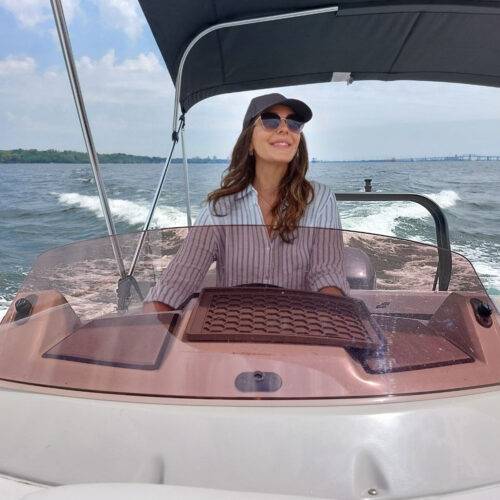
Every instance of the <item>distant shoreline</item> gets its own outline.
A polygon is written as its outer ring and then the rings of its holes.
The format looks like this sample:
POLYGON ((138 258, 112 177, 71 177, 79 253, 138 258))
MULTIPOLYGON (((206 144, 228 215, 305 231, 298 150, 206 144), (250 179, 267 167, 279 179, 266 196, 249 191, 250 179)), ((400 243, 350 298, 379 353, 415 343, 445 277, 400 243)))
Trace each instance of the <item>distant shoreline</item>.
MULTIPOLYGON (((34 149, 17 149, 13 150, 0 150, 0 164, 18 164, 22 163, 29 164, 89 164, 89 159, 87 153, 75 151, 40 150, 34 149)), ((500 161, 500 155, 488 155, 466 154, 460 155, 437 157, 397 158, 354 160, 319 160, 312 158, 311 163, 384 163, 390 162, 395 163, 422 162, 459 161, 500 161)), ((165 158, 154 156, 131 155, 122 153, 114 153, 110 154, 98 154, 99 162, 103 164, 140 164, 165 163, 165 158)), ((188 164, 204 164, 208 163, 221 164, 227 164, 230 160, 209 156, 203 158, 197 157, 188 158, 188 164)), ((182 158, 173 158, 171 163, 182 163, 182 158)))
MULTIPOLYGON (((27 149, 16 149, 14 150, 0 150, 0 164, 29 163, 35 163, 46 164, 50 163, 69 164, 89 164, 89 159, 88 154, 83 152, 64 150, 66 151, 27 149)), ((122 153, 114 153, 110 154, 98 154, 99 162, 103 164, 132 164, 165 163, 165 158, 154 156, 131 155, 122 153)), ((227 163, 228 160, 214 157, 195 157, 187 159, 191 163, 227 163)), ((183 158, 173 158, 171 163, 181 163, 183 158)))

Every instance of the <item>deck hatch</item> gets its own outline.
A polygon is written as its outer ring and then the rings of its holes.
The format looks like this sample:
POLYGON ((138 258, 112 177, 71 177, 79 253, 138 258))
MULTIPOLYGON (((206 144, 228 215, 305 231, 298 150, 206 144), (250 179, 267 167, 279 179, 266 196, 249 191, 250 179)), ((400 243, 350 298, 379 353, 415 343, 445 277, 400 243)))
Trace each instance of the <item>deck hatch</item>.
POLYGON ((121 368, 128 368, 146 370, 156 370, 160 365, 168 345, 171 334, 178 318, 178 314, 166 315, 164 312, 163 317, 169 316, 165 323, 160 322, 156 314, 118 317, 99 318, 91 321, 69 335, 43 354, 43 358, 48 358, 121 368))
POLYGON ((461 349, 446 337, 446 332, 437 332, 422 322, 411 318, 393 317, 381 315, 374 318, 382 329, 386 344, 376 351, 370 351, 354 349, 349 350, 352 357, 360 362, 366 371, 373 374, 381 374, 441 367, 458 364, 474 362, 474 358, 461 349))

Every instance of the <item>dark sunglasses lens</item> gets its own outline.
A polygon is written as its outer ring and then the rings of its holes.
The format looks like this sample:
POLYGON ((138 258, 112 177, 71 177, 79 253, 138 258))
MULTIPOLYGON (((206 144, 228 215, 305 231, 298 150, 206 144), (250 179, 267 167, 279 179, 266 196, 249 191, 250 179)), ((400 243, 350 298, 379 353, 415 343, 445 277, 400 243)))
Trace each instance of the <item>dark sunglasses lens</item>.
POLYGON ((273 113, 263 113, 261 116, 262 123, 265 129, 274 130, 278 128, 280 124, 280 120, 281 121, 279 116, 273 113))
MULTIPOLYGON (((269 130, 276 130, 280 126, 281 122, 280 116, 274 113, 263 113, 261 116, 262 123, 264 127, 269 130)), ((300 133, 303 128, 304 123, 298 119, 294 118, 286 118, 287 126, 291 132, 300 133)))
POLYGON ((287 124, 290 131, 298 133, 301 132, 302 129, 304 125, 304 123, 298 120, 289 118, 286 120, 287 124))

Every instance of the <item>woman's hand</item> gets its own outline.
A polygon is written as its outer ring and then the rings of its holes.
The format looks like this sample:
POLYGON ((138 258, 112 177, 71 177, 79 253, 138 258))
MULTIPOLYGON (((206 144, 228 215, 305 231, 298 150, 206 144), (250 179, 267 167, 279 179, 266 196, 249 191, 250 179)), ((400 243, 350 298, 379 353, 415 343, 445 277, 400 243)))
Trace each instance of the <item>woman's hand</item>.
POLYGON ((339 297, 345 297, 345 295, 342 291, 342 290, 336 287, 325 287, 320 290, 321 294, 322 293, 339 297))
MULTIPOLYGON (((143 313, 161 313, 172 311, 175 309, 169 305, 156 301, 151 302, 147 302, 143 303, 143 313)), ((157 318, 162 323, 166 326, 170 328, 172 318, 171 315, 163 316, 159 314, 157 318)))
POLYGON ((143 303, 143 307, 142 309, 144 313, 165 312, 171 311, 175 309, 174 308, 167 304, 161 302, 155 301, 151 301, 153 302, 147 302, 143 303))

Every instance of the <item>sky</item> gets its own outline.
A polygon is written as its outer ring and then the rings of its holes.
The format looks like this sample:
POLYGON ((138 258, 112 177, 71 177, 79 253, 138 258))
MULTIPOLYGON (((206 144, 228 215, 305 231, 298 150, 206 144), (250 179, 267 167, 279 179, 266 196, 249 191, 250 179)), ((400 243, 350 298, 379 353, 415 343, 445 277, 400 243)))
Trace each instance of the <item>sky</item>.
MULTIPOLYGON (((326 160, 351 160, 463 154, 500 154, 500 89, 465 85, 425 82, 355 82, 319 84, 276 89, 286 95, 304 100, 313 109, 314 117, 305 130, 311 157, 326 160)), ((137 0, 63 0, 65 12, 89 118, 98 152, 165 156, 170 148, 174 87, 137 0)), ((85 151, 84 145, 56 32, 49 0, 0 0, 0 149, 31 148, 85 151)), ((196 105, 187 113, 186 142, 188 156, 228 156, 241 128, 241 122, 249 100, 265 91, 218 95, 196 105)))

